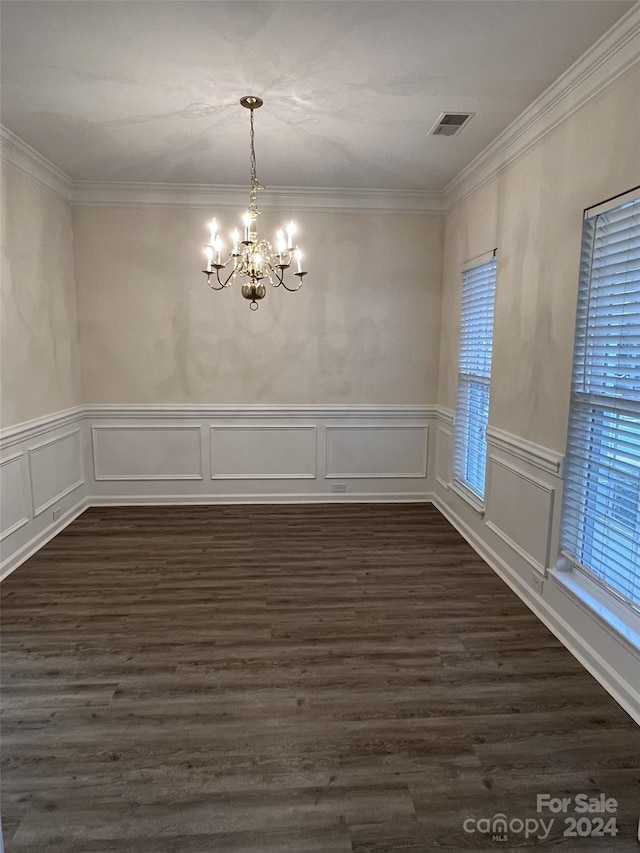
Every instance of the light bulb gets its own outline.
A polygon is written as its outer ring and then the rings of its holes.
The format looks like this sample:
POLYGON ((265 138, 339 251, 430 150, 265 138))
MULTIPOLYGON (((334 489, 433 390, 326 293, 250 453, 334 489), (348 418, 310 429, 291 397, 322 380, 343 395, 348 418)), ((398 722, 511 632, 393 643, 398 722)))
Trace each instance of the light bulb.
POLYGON ((220 236, 221 235, 217 235, 213 244, 213 248, 217 254, 216 264, 220 265, 221 261, 221 251, 223 246, 223 242, 220 236))
POLYGON ((249 211, 243 216, 243 221, 245 228, 245 242, 250 242, 250 231, 252 219, 251 215, 249 211))

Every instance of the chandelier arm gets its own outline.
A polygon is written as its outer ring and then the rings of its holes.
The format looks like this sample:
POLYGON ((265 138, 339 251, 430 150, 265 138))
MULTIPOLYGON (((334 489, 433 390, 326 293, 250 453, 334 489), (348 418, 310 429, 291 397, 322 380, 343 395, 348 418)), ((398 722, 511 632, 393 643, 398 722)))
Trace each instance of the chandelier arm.
POLYGON ((235 263, 225 281, 221 281, 220 276, 220 270, 225 267, 216 267, 216 276, 218 281, 222 287, 228 287, 231 285, 232 281, 231 281, 236 271, 235 263))
POLYGON ((279 265, 273 269, 275 275, 277 280, 276 282, 272 282, 274 287, 277 287, 284 284, 283 278, 286 267, 282 265, 279 265))
POLYGON ((306 272, 302 272, 293 274, 299 278, 299 283, 295 286, 291 287, 286 284, 284 280, 284 275, 281 277, 279 277, 279 282, 286 290, 290 292, 294 292, 298 291, 301 287, 303 283, 303 278, 306 274, 306 272))
POLYGON ((231 285, 231 280, 236 270, 235 265, 225 280, 223 282, 220 277, 220 270, 225 268, 226 265, 220 265, 214 264, 215 274, 219 286, 217 286, 211 282, 211 276, 213 275, 213 271, 202 270, 207 276, 207 285, 213 290, 219 291, 231 285))

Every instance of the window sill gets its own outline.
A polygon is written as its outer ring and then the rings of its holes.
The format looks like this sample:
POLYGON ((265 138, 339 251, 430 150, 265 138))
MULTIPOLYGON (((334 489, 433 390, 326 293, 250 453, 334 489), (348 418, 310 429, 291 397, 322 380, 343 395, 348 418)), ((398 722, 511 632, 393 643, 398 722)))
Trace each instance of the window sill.
POLYGON ((485 503, 461 483, 455 480, 454 480, 448 484, 449 489, 457 496, 467 503, 479 516, 484 516, 485 510, 485 503))
POLYGON ((552 569, 549 573, 550 577, 564 590, 595 614, 605 626, 613 631, 616 636, 623 639, 637 651, 640 651, 640 616, 617 600, 598 585, 576 571, 552 569))

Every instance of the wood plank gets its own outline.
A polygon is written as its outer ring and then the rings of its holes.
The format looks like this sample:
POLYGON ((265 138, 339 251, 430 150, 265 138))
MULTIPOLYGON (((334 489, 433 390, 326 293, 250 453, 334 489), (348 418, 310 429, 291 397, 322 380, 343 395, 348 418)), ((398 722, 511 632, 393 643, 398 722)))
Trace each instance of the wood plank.
MULTIPOLYGON (((2 809, 7 853, 319 853, 422 853, 495 847, 487 836, 464 832, 464 819, 504 812, 513 817, 534 816, 537 792, 561 796, 602 792, 619 800, 619 835, 608 839, 568 839, 554 831, 548 847, 564 850, 638 849, 634 836, 640 802, 640 734, 636 725, 430 505, 345 504, 304 506, 133 507, 89 509, 2 584, 2 809)), ((525 840, 514 837, 499 850, 522 849, 525 840)))

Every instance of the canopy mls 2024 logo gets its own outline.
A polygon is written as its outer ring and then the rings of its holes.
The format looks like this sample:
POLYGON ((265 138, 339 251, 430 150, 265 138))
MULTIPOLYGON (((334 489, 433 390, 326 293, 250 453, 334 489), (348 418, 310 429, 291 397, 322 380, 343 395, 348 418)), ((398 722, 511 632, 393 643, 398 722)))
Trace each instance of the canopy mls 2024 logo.
MULTIPOLYGON (((575 838, 611 838, 618 834, 617 817, 618 803, 616 799, 602 793, 596 796, 585 793, 559 797, 543 793, 536 796, 536 817, 517 817, 509 818, 505 813, 497 813, 490 817, 468 818, 463 822, 463 828, 466 833, 488 835, 492 841, 503 842, 514 840, 514 837, 522 836, 526 839, 534 838, 542 842, 548 840, 555 831, 560 837, 575 838)), ((640 823, 638 833, 640 841, 640 823)))

